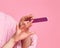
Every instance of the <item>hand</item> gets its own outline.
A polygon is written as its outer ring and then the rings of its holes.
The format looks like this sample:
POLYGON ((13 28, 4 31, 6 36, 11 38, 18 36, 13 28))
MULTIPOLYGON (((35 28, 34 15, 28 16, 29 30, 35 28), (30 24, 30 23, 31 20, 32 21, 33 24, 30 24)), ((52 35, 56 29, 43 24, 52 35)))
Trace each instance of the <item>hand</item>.
POLYGON ((32 16, 23 16, 25 17, 21 18, 20 22, 21 20, 20 25, 21 26, 17 25, 16 28, 16 32, 14 36, 15 41, 23 40, 24 39, 33 34, 32 32, 27 32, 29 33, 25 32, 32 26, 32 21, 26 21, 24 20, 30 17, 32 18, 32 16))
POLYGON ((20 22, 19 22, 19 27, 24 31, 27 31, 32 26, 32 22, 34 21, 32 20, 33 19, 33 16, 31 14, 30 15, 28 15, 21 18, 20 22), (28 20, 27 19, 28 19, 28 20), (27 20, 27 21, 26 20, 27 20))

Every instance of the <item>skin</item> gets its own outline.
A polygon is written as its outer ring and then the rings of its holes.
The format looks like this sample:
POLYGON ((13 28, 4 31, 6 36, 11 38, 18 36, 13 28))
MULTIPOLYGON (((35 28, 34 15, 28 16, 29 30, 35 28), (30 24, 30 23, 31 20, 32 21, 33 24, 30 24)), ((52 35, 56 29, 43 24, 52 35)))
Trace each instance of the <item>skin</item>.
MULTIPOLYGON (((32 15, 28 15, 23 17, 22 17, 19 24, 16 25, 16 32, 9 41, 5 44, 4 44, 2 48, 13 48, 16 43, 20 40, 23 42, 21 42, 22 44, 22 48, 26 48, 25 47, 27 48, 30 44, 28 45, 24 43, 29 39, 27 38, 33 34, 35 33, 30 32, 29 29, 32 25, 32 21, 25 21, 25 19, 31 17, 32 19, 32 15), (19 25, 20 25, 20 26, 19 27, 19 25), (25 40, 26 40, 26 41, 25 42, 25 40)), ((30 41, 29 42, 31 43, 31 39, 29 38, 30 41)))
MULTIPOLYGON (((31 37, 28 37, 22 40, 21 40, 21 43, 22 43, 22 48, 28 48, 31 44, 32 43, 32 40, 31 37)), ((24 25, 25 25, 25 28, 26 30, 25 31, 26 33, 29 33, 30 32, 29 29, 32 25, 33 20, 32 21, 23 21, 24 25), (29 24, 28 26, 27 24, 29 24), (25 22, 25 23, 24 22, 25 22), (26 25, 27 25, 27 26, 26 25), (28 27, 28 28, 27 28, 28 27)), ((26 18, 28 18, 31 17, 32 20, 32 16, 26 16, 26 18)), ((23 20, 24 20, 25 18, 23 20)))

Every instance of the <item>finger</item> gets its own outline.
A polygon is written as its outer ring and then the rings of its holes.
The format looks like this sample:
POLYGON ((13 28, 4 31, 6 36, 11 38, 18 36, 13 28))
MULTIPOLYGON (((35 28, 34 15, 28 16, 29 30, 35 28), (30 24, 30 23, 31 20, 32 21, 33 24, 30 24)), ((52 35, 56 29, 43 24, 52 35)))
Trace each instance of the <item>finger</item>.
POLYGON ((33 21, 34 20, 29 21, 32 23, 33 21))
POLYGON ((31 21, 26 24, 28 24, 32 25, 33 20, 31 20, 31 21))
POLYGON ((28 18, 32 18, 33 17, 32 14, 30 14, 24 17, 28 18))
POLYGON ((26 27, 28 28, 32 26, 32 24, 33 20, 29 22, 28 21, 26 25, 28 25, 26 27))
POLYGON ((30 15, 27 17, 32 19, 33 17, 34 16, 30 15))
POLYGON ((19 29, 19 25, 17 23, 16 27, 17 31, 19 29))

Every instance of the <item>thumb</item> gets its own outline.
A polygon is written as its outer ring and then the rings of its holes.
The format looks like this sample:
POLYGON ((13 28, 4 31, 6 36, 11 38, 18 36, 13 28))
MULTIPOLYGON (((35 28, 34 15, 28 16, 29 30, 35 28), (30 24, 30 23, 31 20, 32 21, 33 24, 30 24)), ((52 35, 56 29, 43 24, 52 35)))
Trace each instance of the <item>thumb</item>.
POLYGON ((17 35, 21 33, 21 31, 18 24, 16 26, 16 33, 17 35))

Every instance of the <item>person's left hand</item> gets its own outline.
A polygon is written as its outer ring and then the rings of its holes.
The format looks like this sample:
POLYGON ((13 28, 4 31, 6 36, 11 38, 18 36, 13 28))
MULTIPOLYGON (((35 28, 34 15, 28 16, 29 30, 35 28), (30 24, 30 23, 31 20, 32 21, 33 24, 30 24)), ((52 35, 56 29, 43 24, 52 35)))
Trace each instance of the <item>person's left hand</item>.
POLYGON ((25 18, 28 18, 33 16, 26 16, 22 18, 22 21, 20 22, 20 24, 17 25, 17 27, 16 27, 16 32, 14 36, 15 41, 19 41, 19 40, 22 40, 30 36, 30 35, 32 35, 33 33, 32 32, 25 32, 30 29, 29 28, 32 26, 32 21, 26 21, 24 20, 25 18), (19 25, 20 25, 20 28, 19 25), (24 18, 24 19, 23 18, 24 18))

